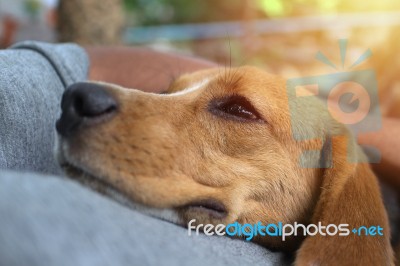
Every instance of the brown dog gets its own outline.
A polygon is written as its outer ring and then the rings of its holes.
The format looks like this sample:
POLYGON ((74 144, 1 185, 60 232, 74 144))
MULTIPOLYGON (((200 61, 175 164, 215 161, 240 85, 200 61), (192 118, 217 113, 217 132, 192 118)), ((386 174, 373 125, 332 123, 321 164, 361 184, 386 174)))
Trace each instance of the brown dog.
POLYGON ((155 94, 121 88, 115 85, 100 83, 80 83, 74 85, 64 93, 62 104, 63 113, 56 126, 60 136, 58 144, 58 159, 70 176, 101 192, 140 208, 151 214, 184 226, 193 218, 197 223, 226 224, 237 221, 241 223, 295 223, 349 224, 349 228, 378 225, 384 228, 384 236, 327 236, 293 237, 284 241, 274 237, 256 237, 254 241, 267 247, 282 250, 297 250, 296 265, 394 265, 387 215, 382 200, 377 180, 367 163, 350 163, 348 158, 359 159, 365 156, 354 140, 346 127, 332 119, 321 103, 315 98, 306 109, 296 108, 297 115, 303 118, 299 130, 305 134, 317 133, 325 138, 306 141, 296 141, 293 137, 285 80, 251 67, 242 67, 228 70, 218 69, 206 70, 183 76, 172 85, 168 94, 155 94), (329 157, 334 164, 329 168, 303 168, 299 163, 300 154, 305 150, 320 150, 319 156, 307 158, 316 165, 329 157))

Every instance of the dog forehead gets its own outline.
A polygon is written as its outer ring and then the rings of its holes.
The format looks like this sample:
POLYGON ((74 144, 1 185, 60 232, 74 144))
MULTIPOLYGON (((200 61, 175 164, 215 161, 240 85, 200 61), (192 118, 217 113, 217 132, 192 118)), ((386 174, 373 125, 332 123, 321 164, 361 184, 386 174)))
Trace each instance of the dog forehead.
POLYGON ((259 68, 250 66, 244 66, 227 70, 223 73, 220 73, 215 80, 220 86, 238 93, 253 93, 271 97, 282 95, 286 95, 286 83, 284 79, 277 76, 269 73, 259 68))

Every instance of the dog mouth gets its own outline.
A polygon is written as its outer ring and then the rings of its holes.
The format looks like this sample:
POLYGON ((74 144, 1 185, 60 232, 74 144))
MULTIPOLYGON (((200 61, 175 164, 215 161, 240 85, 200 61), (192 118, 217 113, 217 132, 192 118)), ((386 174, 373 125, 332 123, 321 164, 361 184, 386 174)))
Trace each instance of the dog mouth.
POLYGON ((97 192, 108 197, 109 197, 123 205, 133 208, 135 204, 131 199, 127 196, 116 188, 111 184, 105 180, 94 175, 85 170, 65 161, 60 165, 69 178, 82 184, 83 186, 88 187, 97 192))
POLYGON ((221 201, 214 198, 207 197, 203 198, 189 200, 179 205, 171 206, 168 208, 163 208, 169 211, 177 213, 177 217, 171 220, 171 215, 168 215, 169 219, 161 216, 159 214, 164 209, 160 209, 136 202, 128 195, 111 183, 106 177, 97 174, 79 163, 68 155, 68 146, 64 144, 61 140, 58 140, 55 151, 56 159, 66 175, 72 180, 77 182, 84 186, 121 204, 131 209, 156 217, 178 224, 182 224, 182 216, 185 212, 187 217, 207 217, 219 220, 225 219, 228 215, 228 211, 226 207, 221 201))
MULTIPOLYGON (((88 187, 95 191, 112 199, 123 205, 136 210, 147 208, 139 204, 130 199, 130 198, 103 178, 98 177, 79 167, 64 160, 61 164, 61 166, 69 178, 82 184, 83 186, 88 187)), ((198 214, 205 214, 210 217, 216 219, 222 219, 227 217, 228 213, 227 209, 223 203, 216 199, 209 198, 205 199, 196 200, 174 208, 174 209, 187 211, 195 216, 198 214)), ((151 216, 157 216, 156 214, 151 216)))

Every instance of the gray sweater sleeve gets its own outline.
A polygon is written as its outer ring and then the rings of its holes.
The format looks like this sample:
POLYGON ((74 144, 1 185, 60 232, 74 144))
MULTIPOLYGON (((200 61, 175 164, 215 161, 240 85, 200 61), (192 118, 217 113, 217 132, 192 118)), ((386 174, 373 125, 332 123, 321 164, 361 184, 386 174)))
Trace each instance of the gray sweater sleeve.
POLYGON ((54 138, 54 124, 60 113, 59 105, 62 94, 66 87, 75 82, 86 80, 89 66, 88 56, 82 48, 74 44, 51 44, 35 42, 22 42, 8 49, 0 51, 0 169, 26 170, 57 174, 59 170, 52 153, 54 138))

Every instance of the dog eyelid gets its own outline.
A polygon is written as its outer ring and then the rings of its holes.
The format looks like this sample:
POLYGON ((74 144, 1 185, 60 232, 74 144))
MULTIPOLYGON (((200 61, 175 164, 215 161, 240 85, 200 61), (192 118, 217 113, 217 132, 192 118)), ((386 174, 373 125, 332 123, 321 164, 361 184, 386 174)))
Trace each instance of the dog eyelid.
POLYGON ((240 95, 233 95, 226 97, 212 100, 209 105, 209 111, 215 115, 220 116, 224 118, 242 121, 264 121, 258 112, 255 108, 247 98, 240 95))

